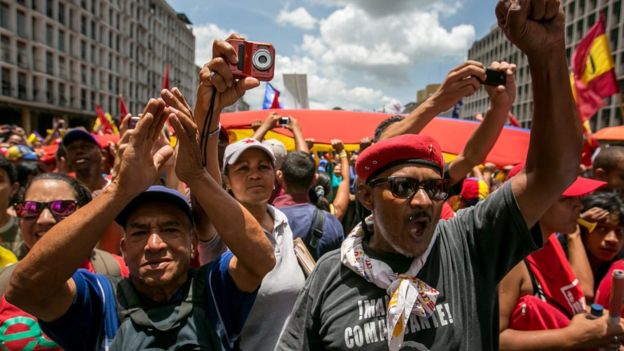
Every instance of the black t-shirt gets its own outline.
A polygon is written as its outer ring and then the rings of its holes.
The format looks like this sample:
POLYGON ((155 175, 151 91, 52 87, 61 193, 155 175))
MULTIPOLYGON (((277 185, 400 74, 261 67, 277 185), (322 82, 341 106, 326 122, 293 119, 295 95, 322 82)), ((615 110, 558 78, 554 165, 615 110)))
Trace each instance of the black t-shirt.
MULTIPOLYGON (((542 240, 540 232, 531 233, 525 223, 511 191, 511 187, 508 183, 477 206, 458 212, 456 218, 438 223, 438 238, 424 267, 417 276, 440 292, 433 316, 428 319, 412 316, 409 320, 402 350, 498 350, 498 322, 497 285, 504 275, 524 257, 541 246, 542 240)), ((339 249, 321 259, 299 296, 276 350, 387 350, 385 313, 388 299, 386 291, 368 282, 341 263, 339 249)), ((393 255, 379 255, 368 249, 368 254, 387 263, 399 271, 405 271, 411 262, 404 257, 393 255)))

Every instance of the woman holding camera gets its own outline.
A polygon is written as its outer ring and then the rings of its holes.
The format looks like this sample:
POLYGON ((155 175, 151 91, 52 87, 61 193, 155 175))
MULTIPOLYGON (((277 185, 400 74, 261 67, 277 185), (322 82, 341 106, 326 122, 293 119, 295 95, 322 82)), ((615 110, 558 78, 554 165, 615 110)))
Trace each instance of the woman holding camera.
MULTIPOLYGON (((218 131, 220 130, 219 115, 223 108, 235 102, 249 89, 259 85, 257 78, 249 77, 235 80, 229 65, 237 63, 238 57, 233 47, 225 41, 216 41, 213 46, 213 59, 202 68, 194 113, 198 126, 200 147, 204 152, 205 165, 210 174, 218 181, 222 181, 233 197, 249 210, 263 227, 266 234, 273 246, 276 262, 274 269, 265 276, 258 291, 256 300, 239 338, 239 346, 241 350, 274 350, 282 328, 291 311, 297 297, 305 282, 305 278, 294 252, 293 235, 285 215, 269 204, 275 182, 275 157, 269 148, 253 138, 247 138, 227 146, 224 154, 221 174, 217 155, 218 131)), ((218 251, 222 246, 217 234, 210 226, 200 225, 199 241, 200 260, 203 265, 211 255, 206 255, 206 251, 218 251)), ((188 108, 181 95, 174 91, 175 97, 179 108, 188 108)), ((209 222, 209 218, 203 217, 198 222, 209 222)), ((239 37, 233 34, 230 39, 239 37)))

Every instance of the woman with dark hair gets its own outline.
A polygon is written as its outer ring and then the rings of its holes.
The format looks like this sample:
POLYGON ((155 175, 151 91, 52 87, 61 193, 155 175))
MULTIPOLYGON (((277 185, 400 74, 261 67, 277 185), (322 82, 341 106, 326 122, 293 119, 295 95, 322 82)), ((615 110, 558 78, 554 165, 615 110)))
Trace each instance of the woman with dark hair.
MULTIPOLYGON (((91 200, 91 193, 76 180, 66 175, 58 173, 44 173, 34 177, 17 195, 14 206, 19 222, 20 233, 23 240, 18 252, 18 258, 22 259, 35 244, 55 225, 91 200)), ((31 330, 27 333, 14 333, 12 338, 0 340, 1 349, 12 349, 21 350, 34 343, 43 347, 47 350, 62 350, 57 345, 41 332, 35 317, 8 303, 4 297, 4 290, 7 285, 13 271, 16 266, 12 264, 0 272, 0 291, 2 295, 0 302, 0 328, 6 330, 16 324, 15 320, 21 320, 20 324, 28 325, 31 330)), ((90 257, 86 257, 82 267, 90 271, 116 276, 128 276, 128 270, 122 258, 96 249, 90 257)))

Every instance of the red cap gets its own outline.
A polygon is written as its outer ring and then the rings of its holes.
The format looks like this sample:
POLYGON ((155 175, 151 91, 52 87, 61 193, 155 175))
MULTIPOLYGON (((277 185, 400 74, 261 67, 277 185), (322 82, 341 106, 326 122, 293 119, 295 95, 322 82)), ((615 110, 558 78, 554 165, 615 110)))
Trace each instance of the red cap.
POLYGON ((579 197, 584 196, 593 192, 603 186, 607 184, 606 182, 582 177, 577 177, 577 179, 563 192, 562 197, 579 197))
POLYGON ((357 159, 355 167, 357 176, 366 182, 370 181, 373 177, 394 166, 402 164, 421 164, 430 166, 434 168, 443 176, 444 168, 444 162, 440 145, 432 138, 426 135, 406 134, 378 142, 364 150, 357 159))
POLYGON ((467 178, 463 180, 462 188, 460 193, 460 197, 465 200, 471 200, 479 198, 479 184, 478 179, 472 178, 467 178))
MULTIPOLYGON (((581 197, 589 194, 593 192, 601 187, 606 185, 607 183, 603 181, 596 180, 579 176, 560 196, 567 197, 581 197)), ((524 164, 518 164, 510 171, 508 175, 508 179, 510 179, 524 169, 524 164)))

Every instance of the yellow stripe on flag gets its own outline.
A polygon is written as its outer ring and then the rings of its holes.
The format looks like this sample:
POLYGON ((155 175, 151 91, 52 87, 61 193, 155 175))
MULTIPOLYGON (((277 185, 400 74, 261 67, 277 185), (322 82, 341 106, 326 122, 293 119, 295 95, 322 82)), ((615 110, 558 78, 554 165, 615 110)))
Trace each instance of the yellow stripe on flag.
POLYGON ((587 84, 597 77, 598 77, 614 68, 613 58, 612 57, 608 39, 605 33, 596 38, 593 42, 589 53, 587 59, 585 70, 582 77, 582 82, 587 84))

